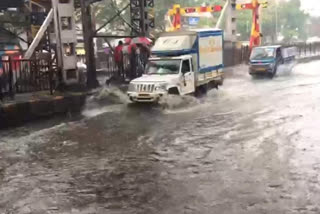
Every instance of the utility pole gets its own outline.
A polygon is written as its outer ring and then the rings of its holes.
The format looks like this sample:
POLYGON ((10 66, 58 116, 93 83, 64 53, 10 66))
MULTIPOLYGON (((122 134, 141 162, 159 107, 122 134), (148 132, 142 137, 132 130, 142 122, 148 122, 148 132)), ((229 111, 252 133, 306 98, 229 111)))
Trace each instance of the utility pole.
POLYGON ((89 1, 85 0, 80 0, 81 6, 82 25, 83 29, 83 34, 85 50, 85 54, 87 69, 87 87, 90 88, 95 88, 99 86, 99 84, 97 80, 96 70, 96 66, 94 48, 93 37, 94 31, 92 23, 92 19, 91 8, 89 1))
POLYGON ((63 64, 63 60, 62 55, 63 57, 62 51, 61 36, 59 32, 60 32, 59 22, 58 1, 58 0, 52 0, 52 4, 54 13, 54 26, 56 45, 56 49, 57 65, 58 73, 62 72, 61 73, 61 75, 59 75, 59 81, 62 82, 63 82, 62 77, 63 64))
MULTIPOLYGON (((79 74, 77 70, 75 48, 77 43, 75 25, 75 21, 73 16, 74 10, 74 0, 64 1, 56 0, 52 0, 53 13, 53 17, 55 28, 56 56, 57 54, 57 64, 59 75, 60 86, 78 84, 79 82, 79 74)), ((43 24, 48 24, 47 22, 43 24)))

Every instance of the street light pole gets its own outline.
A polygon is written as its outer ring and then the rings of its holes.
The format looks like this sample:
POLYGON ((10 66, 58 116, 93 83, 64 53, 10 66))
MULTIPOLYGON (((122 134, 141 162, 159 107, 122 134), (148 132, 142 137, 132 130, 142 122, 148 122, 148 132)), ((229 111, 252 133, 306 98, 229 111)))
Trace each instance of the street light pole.
POLYGON ((275 11, 276 15, 275 13, 276 21, 276 25, 275 23, 276 31, 275 35, 276 37, 276 42, 278 42, 278 0, 275 0, 276 7, 275 11))

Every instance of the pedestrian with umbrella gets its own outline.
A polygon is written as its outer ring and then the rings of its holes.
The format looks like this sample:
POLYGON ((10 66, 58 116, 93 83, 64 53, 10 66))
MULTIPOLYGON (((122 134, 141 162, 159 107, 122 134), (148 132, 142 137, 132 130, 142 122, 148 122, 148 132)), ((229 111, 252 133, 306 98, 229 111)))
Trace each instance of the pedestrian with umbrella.
POLYGON ((143 73, 146 65, 151 54, 150 47, 153 41, 146 37, 135 37, 137 38, 133 38, 131 42, 132 44, 136 44, 139 50, 139 54, 136 61, 137 63, 137 67, 135 76, 141 76, 143 73))

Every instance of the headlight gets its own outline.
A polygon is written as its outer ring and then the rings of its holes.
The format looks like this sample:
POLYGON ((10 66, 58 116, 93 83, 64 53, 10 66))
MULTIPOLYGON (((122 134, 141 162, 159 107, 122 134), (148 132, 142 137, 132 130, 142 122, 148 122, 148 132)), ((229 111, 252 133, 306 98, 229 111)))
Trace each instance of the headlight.
POLYGON ((130 83, 128 88, 129 89, 127 90, 132 92, 136 91, 136 89, 135 85, 136 84, 130 83))
POLYGON ((156 91, 166 91, 167 89, 167 83, 162 83, 164 84, 160 84, 156 85, 155 90, 156 91))

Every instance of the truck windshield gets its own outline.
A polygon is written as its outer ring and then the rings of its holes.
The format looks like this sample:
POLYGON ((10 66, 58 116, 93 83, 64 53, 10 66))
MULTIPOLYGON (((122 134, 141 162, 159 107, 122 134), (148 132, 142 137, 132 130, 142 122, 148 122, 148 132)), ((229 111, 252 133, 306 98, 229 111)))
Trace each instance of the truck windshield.
POLYGON ((150 61, 147 66, 146 71, 147 74, 152 75, 158 74, 159 75, 174 74, 178 74, 179 72, 179 71, 181 60, 157 60, 155 61, 150 61))
POLYGON ((271 59, 273 59, 275 56, 275 48, 254 48, 252 51, 250 58, 252 60, 271 59))

